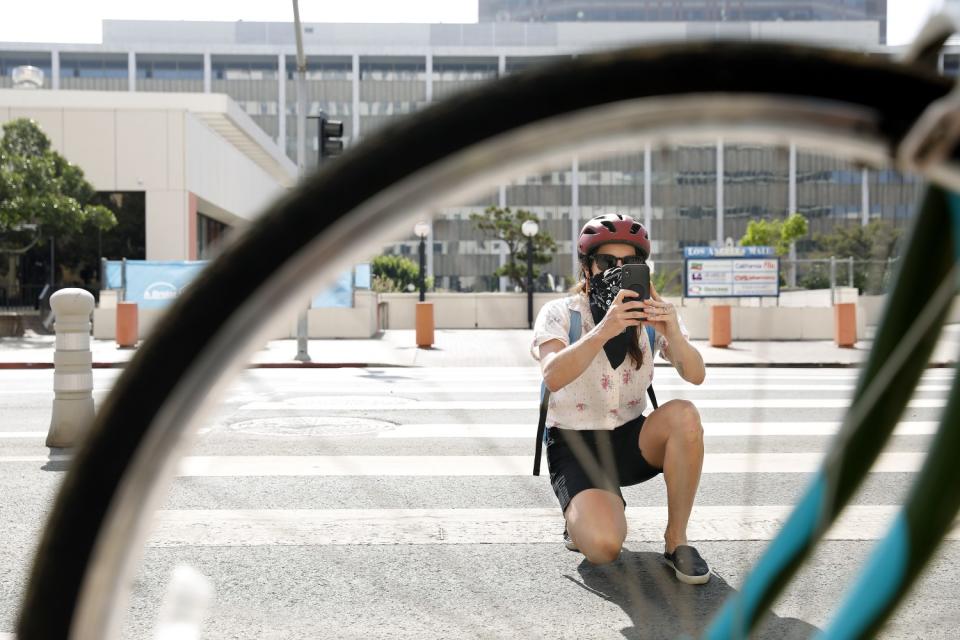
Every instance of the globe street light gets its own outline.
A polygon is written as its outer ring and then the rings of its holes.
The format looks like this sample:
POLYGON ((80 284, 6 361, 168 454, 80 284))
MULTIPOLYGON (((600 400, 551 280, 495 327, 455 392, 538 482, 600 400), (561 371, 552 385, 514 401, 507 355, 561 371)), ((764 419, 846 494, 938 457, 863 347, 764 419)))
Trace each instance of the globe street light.
POLYGON ((539 230, 539 226, 537 222, 533 220, 527 220, 522 224, 521 229, 523 235, 527 237, 527 271, 528 319, 528 328, 533 329, 533 239, 537 234, 539 230))

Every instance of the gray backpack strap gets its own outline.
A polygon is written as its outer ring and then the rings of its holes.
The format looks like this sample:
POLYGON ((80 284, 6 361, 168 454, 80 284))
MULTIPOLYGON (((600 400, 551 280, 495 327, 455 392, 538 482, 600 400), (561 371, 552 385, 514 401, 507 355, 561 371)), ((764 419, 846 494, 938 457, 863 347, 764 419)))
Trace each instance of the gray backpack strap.
MULTIPOLYGON (((656 334, 652 326, 648 325, 646 328, 649 344, 650 346, 651 358, 655 358, 656 334)), ((651 383, 648 387, 647 392, 654 410, 658 409, 658 404, 654 390, 651 381, 651 383)))
MULTIPOLYGON (((535 450, 533 470, 533 475, 539 476, 542 453, 542 447, 545 442, 546 436, 546 431, 545 424, 547 413, 550 393, 543 382, 541 385, 540 404, 540 410, 537 433, 535 441, 535 450)), ((573 344, 580 338, 582 329, 582 320, 580 312, 575 310, 571 310, 570 315, 570 326, 568 336, 569 340, 569 344, 573 344)))

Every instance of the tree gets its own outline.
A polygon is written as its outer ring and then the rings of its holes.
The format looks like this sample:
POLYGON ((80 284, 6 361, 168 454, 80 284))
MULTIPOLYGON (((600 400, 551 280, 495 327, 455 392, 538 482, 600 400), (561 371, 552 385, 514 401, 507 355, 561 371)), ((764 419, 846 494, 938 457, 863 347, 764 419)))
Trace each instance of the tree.
MULTIPOLYGON (((888 259, 897 257, 902 230, 895 228, 889 221, 875 220, 865 225, 840 226, 828 234, 817 234, 814 239, 815 249, 814 257, 826 258, 833 256, 841 259, 854 258, 854 285, 863 292, 878 293, 884 290, 889 278, 888 259)), ((829 277, 824 275, 818 278, 810 277, 804 286, 819 286, 826 282, 829 287, 829 277)))
MULTIPOLYGON (((381 255, 373 259, 371 263, 371 270, 373 278, 372 288, 379 292, 399 292, 415 290, 419 289, 419 265, 412 260, 400 255, 381 255)), ((433 289, 433 277, 427 277, 425 283, 427 289, 433 289)))
POLYGON ((79 167, 71 164, 61 155, 52 149, 49 139, 35 122, 27 119, 18 119, 5 124, 0 142, 0 252, 11 256, 7 276, 9 288, 16 288, 16 257, 45 238, 70 235, 93 229, 111 229, 118 221, 111 210, 95 202, 96 192, 79 167))
MULTIPOLYGON (((488 206, 482 214, 472 213, 470 218, 478 229, 489 238, 503 242, 507 248, 507 262, 492 274, 496 277, 506 276, 516 285, 526 292, 527 260, 527 237, 523 235, 521 228, 523 223, 528 220, 539 221, 535 214, 522 209, 514 211, 507 207, 488 206)), ((532 274, 534 279, 540 274, 535 266, 550 263, 557 244, 544 230, 541 222, 539 232, 533 239, 533 257, 534 269, 532 274)))
POLYGON ((808 221, 802 214, 794 213, 784 220, 750 220, 745 234, 740 241, 741 246, 774 246, 778 256, 788 254, 791 243, 804 236, 808 233, 808 221))
POLYGON ((27 119, 17 119, 3 126, 3 135, 0 139, 0 232, 5 236, 23 231, 26 226, 37 225, 35 231, 42 236, 55 236, 79 232, 86 227, 108 229, 116 225, 116 218, 109 209, 94 202, 96 192, 79 167, 71 164, 60 154, 51 149, 50 141, 36 123, 27 119))

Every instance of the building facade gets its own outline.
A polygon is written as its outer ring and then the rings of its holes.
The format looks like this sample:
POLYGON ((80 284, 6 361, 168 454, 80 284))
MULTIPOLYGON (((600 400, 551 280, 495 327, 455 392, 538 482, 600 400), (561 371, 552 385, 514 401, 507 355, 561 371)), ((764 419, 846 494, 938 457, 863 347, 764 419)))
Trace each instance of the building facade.
MULTIPOLYGON (((711 244, 742 236, 751 218, 782 217, 795 210, 809 217, 813 233, 881 218, 904 226, 922 186, 918 181, 892 172, 864 170, 841 160, 796 149, 727 144, 710 139, 699 145, 647 149, 590 163, 571 156, 560 169, 544 175, 520 176, 481 199, 442 211, 434 220, 427 266, 440 288, 490 290, 507 286, 490 274, 506 259, 503 245, 479 234, 468 217, 492 204, 532 210, 559 244, 553 262, 545 267, 557 285, 574 274, 574 232, 587 218, 616 210, 651 222, 655 253, 662 259, 679 259, 685 246, 711 244)), ((704 26, 724 27, 714 23, 676 22, 563 23, 559 22, 491 22, 474 24, 304 24, 304 40, 307 56, 308 116, 322 112, 343 121, 347 146, 392 121, 455 93, 536 65, 591 51, 654 40, 701 38, 704 26)), ((46 71, 45 88, 56 91, 178 92, 227 94, 290 159, 296 158, 295 44, 292 24, 275 23, 218 23, 105 21, 102 45, 0 43, 0 86, 10 86, 10 69, 28 63, 46 71)), ((736 23, 739 36, 757 39, 787 39, 845 46, 883 55, 881 18, 822 22, 766 21, 736 23)), ((417 240, 411 235, 384 248, 390 252, 416 254, 417 240)), ((316 163, 316 120, 308 120, 308 167, 316 163)), ((944 72, 952 71, 953 53, 943 59, 944 72)), ((764 3, 728 2, 729 7, 764 3)))
POLYGON ((479 0, 479 21, 484 22, 698 22, 838 21, 860 20, 877 21, 881 26, 881 42, 885 42, 887 7, 887 0, 674 0, 668 3, 661 0, 479 0))

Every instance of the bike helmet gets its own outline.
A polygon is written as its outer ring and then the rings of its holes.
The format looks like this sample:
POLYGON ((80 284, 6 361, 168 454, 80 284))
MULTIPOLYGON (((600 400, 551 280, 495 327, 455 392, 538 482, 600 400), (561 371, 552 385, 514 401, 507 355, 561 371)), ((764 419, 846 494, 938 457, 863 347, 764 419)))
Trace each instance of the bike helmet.
POLYGON ((631 245, 638 249, 640 255, 645 259, 650 255, 650 241, 648 232, 644 226, 628 215, 616 214, 606 214, 589 219, 580 232, 578 243, 578 250, 581 257, 587 257, 600 246, 609 243, 622 243, 631 245))

